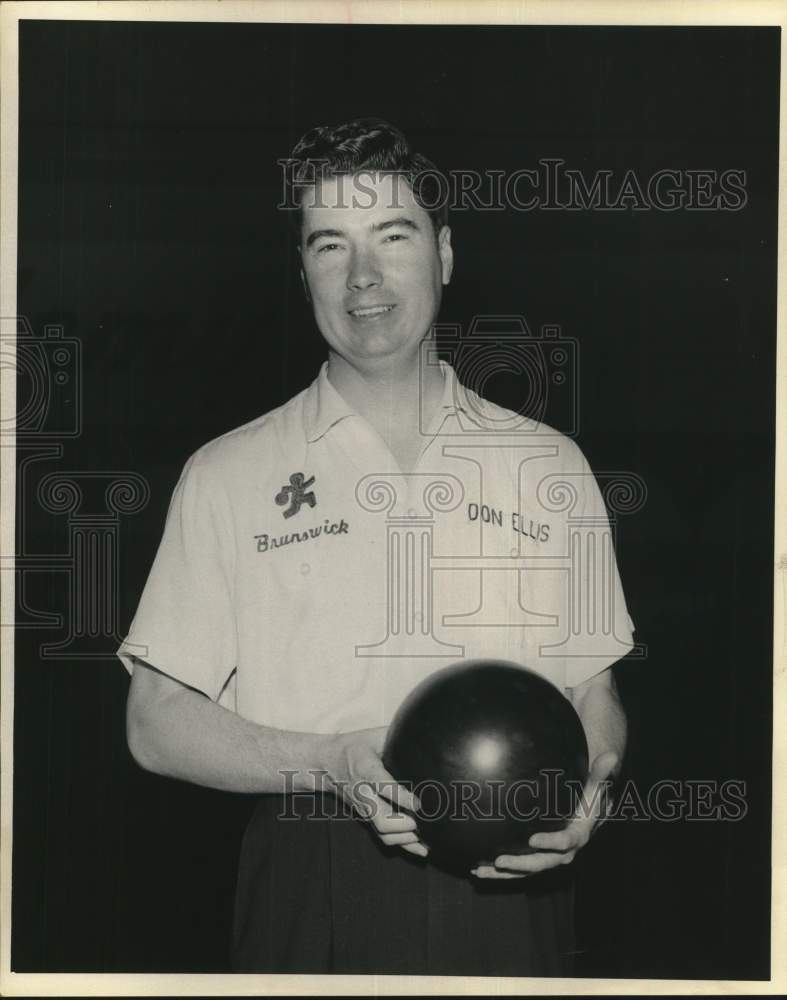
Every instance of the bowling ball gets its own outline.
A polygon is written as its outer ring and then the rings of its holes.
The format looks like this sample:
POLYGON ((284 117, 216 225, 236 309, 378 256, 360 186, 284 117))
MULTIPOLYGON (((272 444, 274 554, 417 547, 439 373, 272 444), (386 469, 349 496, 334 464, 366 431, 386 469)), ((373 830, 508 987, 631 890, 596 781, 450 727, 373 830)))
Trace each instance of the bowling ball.
POLYGON ((498 855, 529 853, 528 839, 535 832, 561 830, 572 814, 588 770, 588 747, 581 722, 572 705, 557 687, 528 668, 508 661, 468 660, 440 669, 421 682, 401 703, 389 727, 383 752, 383 764, 396 780, 410 786, 421 802, 416 818, 420 838, 429 846, 434 860, 464 867, 493 862, 498 855))

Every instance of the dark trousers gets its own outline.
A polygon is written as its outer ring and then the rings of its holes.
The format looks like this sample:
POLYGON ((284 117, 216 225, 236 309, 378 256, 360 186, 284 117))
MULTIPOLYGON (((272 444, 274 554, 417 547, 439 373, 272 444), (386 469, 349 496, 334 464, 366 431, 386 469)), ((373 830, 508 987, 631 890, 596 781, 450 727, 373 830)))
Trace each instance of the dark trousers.
POLYGON ((386 848, 367 824, 351 818, 330 818, 341 810, 333 796, 289 799, 274 795, 262 796, 244 835, 239 869, 232 948, 233 972, 526 976, 571 976, 573 969, 573 891, 570 869, 562 868, 538 876, 514 880, 479 880, 446 870, 394 848, 386 848), (297 818, 278 818, 286 809, 297 818))

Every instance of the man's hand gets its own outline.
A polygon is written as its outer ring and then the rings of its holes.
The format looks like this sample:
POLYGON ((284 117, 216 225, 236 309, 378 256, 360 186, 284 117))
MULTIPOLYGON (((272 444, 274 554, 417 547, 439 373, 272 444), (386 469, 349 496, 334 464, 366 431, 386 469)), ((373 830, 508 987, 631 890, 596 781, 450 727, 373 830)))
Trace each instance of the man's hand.
POLYGON ((572 862, 578 850, 586 845, 603 811, 605 797, 603 783, 609 779, 618 764, 618 756, 613 752, 607 751, 594 758, 583 792, 583 799, 574 816, 563 830, 550 833, 536 833, 528 841, 530 847, 537 849, 536 853, 518 856, 503 855, 495 859, 494 866, 480 866, 471 873, 480 878, 495 878, 502 879, 521 878, 572 862))
POLYGON ((388 727, 381 727, 337 735, 331 739, 327 765, 328 776, 337 793, 363 818, 369 821, 384 844, 388 846, 397 846, 410 853, 425 857, 429 849, 418 839, 415 820, 411 814, 417 810, 418 802, 413 794, 397 782, 385 768, 381 756, 388 727))

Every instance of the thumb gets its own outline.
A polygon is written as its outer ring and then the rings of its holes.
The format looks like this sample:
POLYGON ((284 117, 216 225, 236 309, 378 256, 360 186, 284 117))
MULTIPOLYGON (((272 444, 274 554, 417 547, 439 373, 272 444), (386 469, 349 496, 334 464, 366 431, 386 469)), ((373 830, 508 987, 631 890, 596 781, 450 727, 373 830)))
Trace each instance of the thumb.
POLYGON ((608 790, 604 787, 618 763, 619 759, 618 755, 612 751, 605 751, 596 757, 592 762, 586 783, 583 790, 582 799, 578 812, 579 817, 584 820, 598 820, 603 809, 608 790))
POLYGON ((617 753, 613 751, 604 751, 593 759, 588 776, 588 784, 598 784, 610 777, 620 761, 617 753))

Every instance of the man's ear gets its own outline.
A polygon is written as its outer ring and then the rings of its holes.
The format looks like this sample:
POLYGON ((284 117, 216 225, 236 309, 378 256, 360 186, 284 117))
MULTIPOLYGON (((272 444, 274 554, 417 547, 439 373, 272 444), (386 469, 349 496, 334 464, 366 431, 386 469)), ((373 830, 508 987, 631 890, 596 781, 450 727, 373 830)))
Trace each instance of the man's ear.
POLYGON ((442 227, 438 236, 438 251, 441 259, 442 267, 442 281, 443 285, 449 285, 453 269, 453 251, 451 243, 451 229, 446 225, 442 227))
POLYGON ((309 289, 308 284, 303 267, 301 265, 300 272, 300 276, 305 296, 310 305, 312 301, 309 289))

